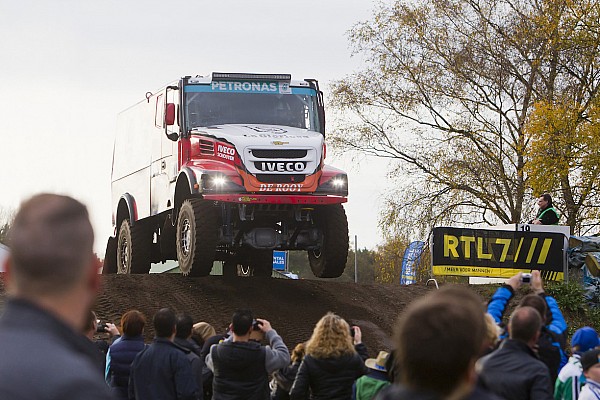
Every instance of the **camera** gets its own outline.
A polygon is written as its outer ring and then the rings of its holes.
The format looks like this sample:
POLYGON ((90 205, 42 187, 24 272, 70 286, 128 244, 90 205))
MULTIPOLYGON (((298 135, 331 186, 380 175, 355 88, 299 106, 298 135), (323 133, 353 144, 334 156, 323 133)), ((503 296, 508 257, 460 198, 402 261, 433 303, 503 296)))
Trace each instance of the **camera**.
POLYGON ((253 320, 252 324, 252 328, 254 331, 258 331, 262 329, 261 328, 262 324, 258 321, 257 320, 253 320))
POLYGON ((521 278, 521 282, 525 284, 529 284, 531 281, 532 274, 530 273, 522 273, 521 278))
POLYGON ((101 321, 102 320, 97 320, 97 325, 96 332, 99 333, 103 333, 107 332, 107 328, 108 328, 106 323, 101 321))

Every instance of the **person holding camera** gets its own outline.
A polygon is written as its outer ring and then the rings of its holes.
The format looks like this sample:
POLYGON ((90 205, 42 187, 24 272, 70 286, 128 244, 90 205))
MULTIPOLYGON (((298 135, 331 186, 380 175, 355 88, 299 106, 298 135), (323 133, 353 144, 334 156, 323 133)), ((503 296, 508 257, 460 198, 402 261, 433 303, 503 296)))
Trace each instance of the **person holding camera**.
POLYGON ((318 400, 349 400, 352 395, 352 387, 355 380, 364 375, 367 371, 364 361, 366 357, 366 348, 362 343, 362 334, 360 328, 356 326, 351 328, 347 322, 336 314, 329 312, 318 321, 309 340, 306 345, 306 354, 300 366, 290 392, 290 400, 297 400, 311 399, 318 400), (359 345, 361 356, 354 345, 359 345), (351 330, 354 334, 352 338, 351 330))
POLYGON ((95 312, 94 311, 90 311, 83 333, 98 349, 101 356, 98 363, 103 374, 106 367, 106 357, 110 344, 108 341, 101 339, 97 340, 93 337, 98 334, 109 334, 111 343, 114 339, 119 337, 120 333, 117 327, 111 323, 105 323, 99 320, 95 312))
POLYGON ((251 310, 236 310, 233 315, 230 329, 232 333, 231 337, 221 343, 212 345, 206 359, 206 364, 213 373, 213 400, 268 400, 270 396, 269 385, 269 375, 275 371, 286 366, 290 363, 290 354, 282 339, 265 319, 254 319, 251 310), (258 330, 269 342, 269 346, 264 346, 259 342, 252 339, 258 330))
POLYGON ((531 274, 518 273, 512 277, 502 286, 497 290, 488 304, 487 312, 492 315, 498 325, 502 326, 502 318, 509 302, 520 287, 524 284, 530 285, 533 293, 523 297, 519 305, 532 307, 537 310, 541 317, 543 324, 536 346, 538 357, 548 366, 553 383, 556 379, 560 370, 568 361, 565 350, 566 346, 567 325, 555 299, 544 292, 543 284, 540 271, 532 271, 531 274))

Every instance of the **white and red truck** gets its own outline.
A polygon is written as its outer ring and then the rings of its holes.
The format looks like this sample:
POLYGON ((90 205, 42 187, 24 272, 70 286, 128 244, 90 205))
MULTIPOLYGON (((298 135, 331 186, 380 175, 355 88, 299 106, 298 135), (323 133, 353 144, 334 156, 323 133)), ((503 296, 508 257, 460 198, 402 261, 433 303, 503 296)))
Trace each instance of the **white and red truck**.
POLYGON ((213 73, 207 76, 187 76, 153 93, 148 92, 144 100, 119 114, 113 154, 112 177, 112 196, 114 236, 108 239, 103 273, 148 273, 152 263, 176 259, 183 275, 206 276, 211 272, 214 261, 223 261, 224 274, 232 275, 241 267, 247 268, 255 276, 271 276, 274 250, 306 250, 313 273, 318 277, 338 277, 344 272, 348 251, 348 224, 342 204, 347 201, 348 181, 346 173, 325 164, 325 118, 323 96, 315 79, 293 80, 289 74, 213 73))

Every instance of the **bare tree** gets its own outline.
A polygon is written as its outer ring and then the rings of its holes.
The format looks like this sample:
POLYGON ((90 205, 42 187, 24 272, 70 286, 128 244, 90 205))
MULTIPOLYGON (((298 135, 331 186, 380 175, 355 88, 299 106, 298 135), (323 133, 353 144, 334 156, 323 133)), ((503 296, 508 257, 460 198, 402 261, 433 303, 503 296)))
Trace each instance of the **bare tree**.
MULTIPOLYGON (((588 15, 581 11, 585 7, 598 8, 593 1, 517 0, 423 0, 418 1, 398 1, 390 6, 380 6, 371 20, 357 24, 349 33, 355 52, 366 59, 364 69, 334 83, 333 106, 343 118, 335 135, 335 143, 345 149, 351 149, 396 161, 396 168, 390 172, 397 182, 397 189, 390 194, 382 221, 384 227, 391 230, 412 227, 428 230, 432 225, 443 223, 520 223, 530 211, 528 201, 534 194, 528 182, 527 166, 532 137, 525 127, 537 101, 554 99, 569 78, 569 71, 564 68, 569 56, 565 44, 574 34, 561 28, 588 15)), ((597 42, 589 48, 599 49, 597 42)))

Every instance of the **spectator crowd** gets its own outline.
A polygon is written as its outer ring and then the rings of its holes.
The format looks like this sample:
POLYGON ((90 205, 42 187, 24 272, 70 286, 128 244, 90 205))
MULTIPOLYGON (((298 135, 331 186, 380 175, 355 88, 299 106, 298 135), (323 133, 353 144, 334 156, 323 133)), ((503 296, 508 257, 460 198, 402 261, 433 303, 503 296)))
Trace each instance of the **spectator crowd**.
POLYGON ((85 206, 67 196, 37 195, 22 205, 10 230, 11 254, 6 262, 4 282, 9 296, 0 319, 0 399, 114 399, 165 400, 171 399, 258 400, 368 400, 488 400, 600 399, 600 340, 593 327, 577 328, 567 346, 568 326, 555 299, 546 293, 539 271, 534 271, 526 284, 520 272, 501 285, 487 303, 472 291, 459 285, 446 285, 411 303, 400 315, 393 333, 393 348, 369 350, 378 356, 371 358, 362 340, 363 332, 340 316, 330 312, 322 316, 305 342, 286 344, 268 320, 254 315, 251 310, 239 309, 233 313, 227 332, 217 332, 211 324, 162 308, 150 320, 137 309, 124 312, 118 325, 100 322, 92 309, 100 282, 92 249, 93 233, 85 206), (509 317, 504 317, 512 299, 525 285, 529 288, 509 317), (151 343, 144 343, 144 330, 150 322, 156 335, 151 343), (94 340, 96 332, 108 333, 110 340, 94 340))

